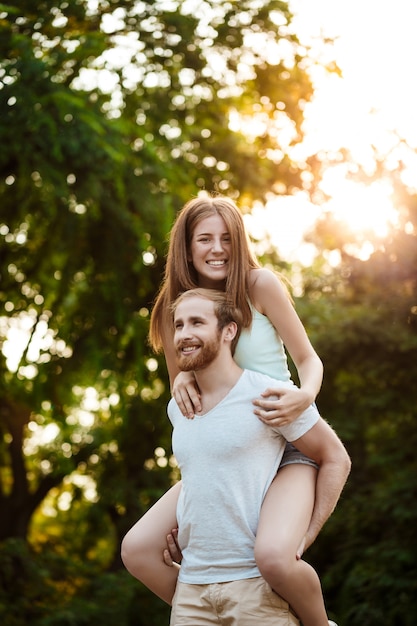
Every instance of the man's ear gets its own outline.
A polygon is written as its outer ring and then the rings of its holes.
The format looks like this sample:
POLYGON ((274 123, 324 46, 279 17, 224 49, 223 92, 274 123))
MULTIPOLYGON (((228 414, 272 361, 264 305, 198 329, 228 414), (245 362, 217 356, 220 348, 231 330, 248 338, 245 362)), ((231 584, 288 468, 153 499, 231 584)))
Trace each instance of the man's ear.
POLYGON ((237 333, 238 329, 237 324, 234 322, 230 322, 224 329, 224 339, 231 343, 235 337, 237 333))

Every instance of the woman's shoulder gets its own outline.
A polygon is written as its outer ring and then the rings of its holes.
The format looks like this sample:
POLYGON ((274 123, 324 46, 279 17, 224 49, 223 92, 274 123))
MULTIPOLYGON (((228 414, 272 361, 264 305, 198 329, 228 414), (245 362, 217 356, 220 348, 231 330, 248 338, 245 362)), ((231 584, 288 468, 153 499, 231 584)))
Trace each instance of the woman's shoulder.
POLYGON ((251 269, 249 272, 249 285, 254 286, 259 283, 263 283, 266 281, 274 280, 278 280, 277 275, 271 270, 267 268, 262 267, 262 268, 251 269))
POLYGON ((249 276, 249 294, 251 302, 256 309, 262 313, 265 313, 265 305, 273 293, 278 294, 281 296, 286 294, 286 290, 280 278, 271 270, 267 268, 251 269, 249 276))

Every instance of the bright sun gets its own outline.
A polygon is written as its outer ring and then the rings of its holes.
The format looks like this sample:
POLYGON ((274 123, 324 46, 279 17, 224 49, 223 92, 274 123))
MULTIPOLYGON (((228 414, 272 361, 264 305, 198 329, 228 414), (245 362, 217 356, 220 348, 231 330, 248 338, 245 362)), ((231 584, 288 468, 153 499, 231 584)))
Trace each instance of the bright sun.
MULTIPOLYGON (((255 240, 258 254, 262 254, 273 243, 282 259, 309 265, 317 253, 316 247, 303 241, 305 234, 312 230, 316 221, 327 211, 343 225, 346 235, 345 251, 365 261, 398 223, 399 213, 394 205, 392 182, 385 178, 366 183, 355 180, 349 174, 355 167, 368 173, 376 170, 376 160, 386 159, 387 171, 394 170, 401 163, 402 168, 401 180, 410 188, 416 188, 415 175, 417 160, 417 127, 415 120, 417 93, 414 83, 408 78, 413 74, 417 49, 417 39, 412 35, 417 16, 417 3, 400 0, 394 14, 389 0, 349 1, 318 0, 313 3, 302 0, 290 0, 297 19, 293 23, 300 40, 310 46, 320 60, 336 59, 342 73, 329 73, 319 64, 310 68, 315 90, 313 100, 305 106, 304 138, 301 144, 292 145, 291 127, 284 124, 285 114, 277 116, 276 123, 279 148, 290 153, 291 157, 302 166, 310 157, 322 154, 342 156, 343 150, 350 162, 338 160, 327 166, 318 185, 328 199, 321 205, 311 203, 306 192, 299 192, 291 196, 270 196, 265 206, 255 205, 245 219, 248 230, 255 240), (326 36, 335 38, 334 45, 327 48, 326 36), (387 47, 387 40, 395 43, 387 47)), ((247 134, 248 141, 268 130, 269 117, 258 115, 249 118, 236 111, 230 117, 230 129, 247 134)), ((338 264, 337 251, 333 251, 331 263, 338 264)))
POLYGON ((389 228, 397 222, 398 214, 391 201, 392 187, 388 181, 379 180, 367 185, 352 180, 346 179, 342 171, 339 171, 335 168, 327 170, 320 185, 323 191, 331 197, 324 208, 332 212, 335 217, 346 225, 349 230, 366 235, 372 235, 379 238, 387 235, 389 228))
MULTIPOLYGON (((289 261, 297 261, 306 266, 310 265, 317 253, 315 246, 304 241, 305 234, 313 229, 316 222, 324 212, 330 212, 346 229, 346 251, 363 260, 368 259, 375 249, 376 242, 387 235, 391 227, 397 224, 398 214, 391 201, 392 187, 388 180, 379 180, 366 185, 346 178, 346 168, 336 167, 327 170, 320 184, 321 189, 330 199, 320 206, 312 203, 304 191, 293 196, 273 197, 263 206, 259 204, 253 207, 251 213, 244 216, 245 222, 249 232, 257 241, 256 252, 261 255, 271 242, 277 248, 279 255, 289 261)), ((335 251, 329 258, 330 263, 336 265, 340 262, 340 254, 335 251)))

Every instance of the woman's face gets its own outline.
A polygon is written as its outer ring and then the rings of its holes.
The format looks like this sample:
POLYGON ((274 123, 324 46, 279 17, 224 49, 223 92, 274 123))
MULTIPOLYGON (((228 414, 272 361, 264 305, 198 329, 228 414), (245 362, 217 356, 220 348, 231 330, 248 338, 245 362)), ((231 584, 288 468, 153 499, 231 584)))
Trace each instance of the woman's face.
POLYGON ((198 275, 198 283, 200 287, 220 289, 224 289, 225 283, 229 270, 229 264, 231 261, 231 246, 230 235, 226 225, 222 217, 217 214, 202 219, 195 228, 191 238, 190 249, 190 259, 198 275))

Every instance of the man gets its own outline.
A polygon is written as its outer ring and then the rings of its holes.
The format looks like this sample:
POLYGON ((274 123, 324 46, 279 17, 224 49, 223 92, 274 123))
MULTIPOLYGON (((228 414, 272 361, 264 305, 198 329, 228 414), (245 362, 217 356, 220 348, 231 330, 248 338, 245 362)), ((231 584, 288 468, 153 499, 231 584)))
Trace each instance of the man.
POLYGON ((271 590, 261 576, 255 561, 254 548, 260 510, 266 493, 277 471, 287 439, 319 463, 317 483, 323 488, 323 478, 330 495, 326 510, 319 511, 322 525, 335 506, 350 469, 349 457, 337 437, 312 406, 291 424, 278 429, 268 426, 254 416, 252 400, 275 381, 267 376, 240 368, 233 359, 232 352, 237 339, 240 317, 239 312, 227 303, 227 295, 213 290, 196 289, 183 293, 174 304, 174 340, 178 365, 181 370, 194 371, 201 394, 202 410, 192 421, 184 417, 173 398, 168 405, 168 415, 174 427, 172 445, 182 474, 182 487, 177 509, 178 525, 178 542, 182 552, 182 561, 171 616, 171 626, 224 623, 245 626, 299 624, 287 603, 271 590), (334 469, 335 449, 341 470, 329 473, 329 458, 334 469))

